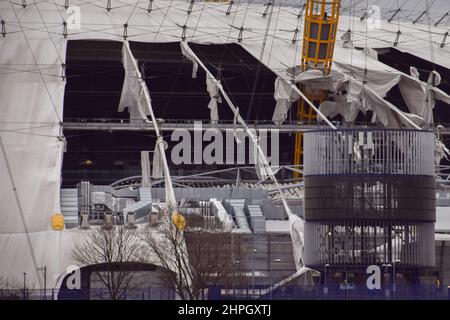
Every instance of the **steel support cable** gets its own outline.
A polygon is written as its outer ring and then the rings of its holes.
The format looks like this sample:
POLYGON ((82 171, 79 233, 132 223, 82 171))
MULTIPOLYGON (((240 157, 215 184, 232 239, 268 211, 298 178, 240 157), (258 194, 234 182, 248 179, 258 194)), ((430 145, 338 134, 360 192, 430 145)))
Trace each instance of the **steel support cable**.
POLYGON ((58 49, 52 37, 43 17, 38 5, 35 0, 33 0, 33 3, 35 6, 40 18, 41 19, 47 33, 59 59, 62 65, 63 64, 65 63, 62 58, 58 49))
POLYGON ((264 36, 259 59, 260 63, 258 65, 253 86, 252 92, 247 110, 247 114, 246 119, 250 119, 250 115, 251 113, 254 100, 254 96, 255 96, 261 69, 262 65, 262 60, 264 56, 265 48, 270 28, 271 21, 272 19, 275 1, 274 1, 273 5, 270 6, 269 18, 267 20, 264 36))
POLYGON ((168 15, 168 13, 172 7, 173 5, 173 0, 170 0, 170 2, 165 13, 164 14, 163 18, 156 33, 154 39, 154 43, 156 40, 157 36, 158 36, 163 25, 168 15))
MULTIPOLYGON (((186 62, 184 60, 184 63, 181 63, 177 74, 176 75, 175 81, 173 82, 172 89, 172 93, 175 91, 176 85, 179 79, 180 74, 182 74, 182 69, 184 66, 186 62)), ((197 23, 193 33, 192 38, 194 37, 196 31, 200 21, 201 16, 204 10, 206 5, 206 0, 197 21, 197 23)), ((164 109, 163 114, 164 116, 166 112, 172 97, 172 95, 169 95, 169 98, 166 103, 164 109)), ((188 15, 185 25, 187 25, 188 20, 190 16, 191 15, 188 15)))
POLYGON ((22 25, 18 16, 11 1, 9 1, 14 14, 18 22, 23 35, 24 35, 24 39, 26 42, 28 48, 29 48, 31 56, 32 56, 36 66, 38 69, 40 76, 45 88, 48 95, 54 111, 60 123, 62 123, 62 119, 59 114, 57 110, 57 108, 54 101, 46 82, 44 77, 39 67, 39 65, 36 57, 32 49, 28 39, 23 29, 22 25))
MULTIPOLYGON (((202 16, 205 11, 205 8, 207 3, 208 2, 204 1, 204 4, 201 10, 198 18, 197 21, 196 25, 192 34, 191 39, 194 39, 196 31, 197 31, 200 21, 202 16)), ((187 21, 186 24, 187 26, 187 21)))
POLYGON ((132 59, 131 60, 140 84, 142 92, 144 95, 145 100, 150 112, 150 114, 157 138, 157 142, 156 143, 158 147, 162 161, 163 165, 164 174, 166 178, 166 187, 167 189, 166 196, 168 204, 171 208, 171 209, 175 209, 177 205, 176 200, 174 195, 174 191, 171 177, 167 161, 164 147, 163 138, 159 129, 158 123, 154 114, 148 90, 144 80, 142 79, 140 71, 138 66, 129 46, 128 41, 124 41, 124 46, 128 53, 132 59))
MULTIPOLYGON (((297 61, 300 45, 296 45, 295 48, 294 60, 292 64, 292 69, 293 67, 294 71, 297 65, 297 61)), ((297 39, 296 39, 298 42, 298 38, 300 35, 300 31, 302 27, 302 23, 304 20, 305 19, 298 18, 296 29, 297 31, 298 29, 297 39)), ((302 1, 299 8, 303 8, 304 5, 306 0, 302 0, 302 1)), ((304 9, 300 9, 302 10, 304 9)))
POLYGON ((433 68, 433 71, 435 71, 435 60, 434 51, 432 34, 431 29, 431 24, 430 9, 429 0, 426 0, 427 10, 426 8, 427 14, 428 31, 430 50, 431 60, 433 68))
MULTIPOLYGON (((278 8, 278 13, 274 28, 273 34, 271 38, 272 38, 271 46, 270 47, 269 54, 266 65, 269 66, 271 61, 273 48, 275 41, 278 38, 275 36, 277 29, 278 25, 281 11, 281 6, 282 2, 280 1, 278 8)), ((259 115, 259 111, 262 108, 258 108, 256 113, 256 117, 255 118, 257 119, 259 115)), ((260 67, 263 63, 263 55, 260 60, 260 64, 257 66, 260 67)), ((265 49, 265 45, 264 45, 261 53, 264 55, 265 49)), ((264 77, 263 88, 265 85, 267 77, 264 77)), ((264 41, 266 41, 266 40, 269 35, 268 31, 266 34, 267 34, 264 41)), ((273 9, 275 6, 275 1, 272 5, 273 9)), ((260 101, 260 107, 262 103, 262 102, 261 98, 260 101)), ((255 92, 255 91, 251 92, 254 96, 255 92)), ((255 79, 256 82, 259 79, 255 79)))
POLYGON ((129 16, 128 17, 128 18, 125 23, 125 24, 129 24, 128 23, 132 17, 138 5, 141 1, 139 0, 137 0, 129 16))
POLYGON ((27 241, 34 267, 35 272, 39 282, 39 285, 42 286, 42 283, 40 275, 38 271, 39 267, 36 258, 33 246, 31 239, 26 221, 20 199, 18 192, 12 172, 7 154, 4 145, 2 136, 0 134, 0 147, 5 163, 12 189, 21 219, 22 225, 24 229, 27 241))
MULTIPOLYGON (((254 134, 252 130, 248 127, 245 121, 242 117, 240 113, 238 108, 234 106, 227 93, 224 89, 220 81, 217 80, 198 57, 191 49, 186 42, 182 42, 181 44, 184 48, 197 62, 204 70, 209 78, 214 81, 234 115, 235 115, 237 122, 239 122, 256 147, 258 153, 263 163, 262 164, 268 174, 270 178, 274 183, 279 191, 280 196, 284 207, 289 217, 293 214, 282 191, 277 179, 274 174, 272 169, 268 162, 267 158, 260 146, 257 138, 254 134)), ((318 110, 317 110, 319 114, 323 116, 323 114, 318 110)))

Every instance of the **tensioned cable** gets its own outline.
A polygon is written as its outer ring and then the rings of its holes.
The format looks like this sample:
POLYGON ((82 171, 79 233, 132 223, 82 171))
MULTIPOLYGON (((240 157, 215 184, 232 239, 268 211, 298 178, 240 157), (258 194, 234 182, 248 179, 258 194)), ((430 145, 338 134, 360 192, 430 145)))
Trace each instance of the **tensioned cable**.
POLYGON ((155 42, 157 37, 158 36, 163 25, 168 15, 168 13, 172 7, 173 5, 173 0, 170 0, 169 6, 168 6, 166 11, 160 24, 158 29, 156 33, 153 41, 155 42))
POLYGON ((140 2, 140 0, 137 0, 127 20, 126 19, 126 24, 128 24, 128 23, 132 17, 137 7, 140 2))
POLYGON ((33 4, 34 4, 38 13, 47 32, 51 42, 52 42, 53 45, 57 55, 62 65, 64 62, 54 41, 54 39, 53 39, 42 15, 38 5, 35 0, 33 0, 33 4))
MULTIPOLYGON (((295 49, 294 60, 292 66, 295 71, 297 64, 297 60, 300 47, 301 46, 297 44, 298 40, 299 35, 300 37, 302 27, 302 23, 304 20, 302 16, 301 20, 299 17, 297 23, 297 27, 295 27, 299 30, 298 33, 296 41, 297 39, 297 41, 295 45, 296 51, 295 49)), ((303 7, 305 3, 306 0, 302 0, 302 1, 300 4, 300 8, 303 8, 300 10, 304 10, 303 7)), ((303 30, 302 32, 304 32, 303 30)))
MULTIPOLYGON (((368 57, 367 59, 368 53, 368 22, 366 18, 365 25, 365 49, 364 64, 365 66, 363 80, 363 87, 364 87, 367 81, 367 63, 368 57)), ((368 10, 369 6, 369 0, 366 0, 366 10, 368 10)))
MULTIPOLYGON (((191 39, 193 40, 195 36, 195 34, 198 28, 202 15, 205 10, 205 8, 207 3, 208 2, 204 1, 204 4, 200 12, 196 25, 192 34, 191 39)), ((187 21, 186 24, 187 26, 187 21)))
POLYGON ((22 25, 18 16, 11 1, 10 0, 10 4, 14 14, 18 22, 24 36, 24 40, 25 40, 28 47, 37 67, 43 83, 48 95, 52 105, 55 113, 60 123, 62 122, 62 120, 58 112, 52 96, 46 82, 44 77, 39 67, 39 65, 36 57, 34 54, 28 39, 23 29, 22 25))
MULTIPOLYGON (((268 58, 266 65, 269 66, 270 64, 270 59, 271 61, 273 46, 276 38, 275 36, 277 29, 279 21, 281 10, 281 6, 282 2, 280 1, 279 7, 278 9, 278 13, 274 28, 271 45, 268 58)), ((262 58, 260 59, 261 63, 263 63, 262 58)), ((267 31, 267 34, 269 37, 268 33, 267 31)), ((274 7, 274 4, 273 5, 274 7)))
POLYGON ((260 73, 263 59, 265 51, 265 48, 269 32, 271 22, 275 5, 276 0, 274 0, 271 6, 267 23, 266 24, 266 30, 265 32, 260 54, 259 61, 262 62, 258 65, 254 82, 252 92, 247 110, 247 114, 246 119, 250 119, 250 115, 252 110, 254 99, 256 92, 260 73))
MULTIPOLYGON (((278 39, 275 36, 277 29, 281 11, 281 7, 282 3, 281 0, 279 3, 277 19, 276 20, 273 33, 271 45, 269 52, 268 59, 266 65, 269 66, 272 55, 273 47, 276 39, 278 39)), ((254 118, 258 119, 260 108, 258 108, 256 112, 256 117, 254 118)), ((264 77, 263 87, 264 87, 267 80, 267 77, 264 77)), ((260 65, 264 63, 262 62, 264 61, 260 60, 260 64, 257 66, 262 66, 260 65)), ((262 103, 262 99, 260 99, 260 107, 262 103)), ((273 4, 273 8, 275 5, 276 4, 273 4)))
MULTIPOLYGON (((240 7, 241 0, 238 0, 238 2, 236 6, 236 9, 233 16, 232 22, 229 29, 225 43, 227 44, 231 35, 236 17, 239 10, 239 5, 240 7)), ((225 49, 222 53, 221 57, 219 61, 220 61, 220 65, 222 65, 223 60, 225 53, 225 49)))
POLYGON ((38 271, 39 267, 36 258, 28 228, 25 218, 23 210, 19 196, 11 169, 9 161, 4 145, 2 137, 0 133, 0 148, 2 152, 6 167, 16 202, 22 223, 25 232, 28 245, 33 263, 35 268, 34 269, 40 285, 42 285, 40 275, 38 271))
POLYGON ((434 53, 433 40, 431 30, 431 22, 430 11, 429 0, 426 0, 427 9, 426 7, 427 15, 428 29, 429 41, 430 49, 431 59, 433 70, 434 72, 435 70, 435 60, 434 53))
MULTIPOLYGON (((350 59, 350 75, 348 90, 348 98, 350 99, 351 95, 352 85, 352 81, 354 77, 353 68, 353 58, 354 54, 353 49, 354 51, 353 39, 353 35, 351 34, 352 38, 350 40, 351 47, 350 48, 351 52, 350 59)), ((350 0, 349 9, 349 29, 351 29, 352 34, 355 28, 355 15, 354 17, 355 11, 355 5, 354 0, 350 0)))
MULTIPOLYGON (((186 65, 186 61, 183 63, 181 63, 177 74, 176 75, 175 81, 174 81, 171 89, 172 93, 175 91, 176 85, 178 83, 179 77, 182 73, 182 68, 186 65)), ((195 35, 195 33, 198 27, 202 14, 205 9, 206 3, 206 1, 205 1, 200 13, 197 23, 192 35, 192 39, 195 35)), ((163 115, 165 115, 166 112, 171 100, 172 96, 170 93, 169 98, 165 104, 163 111, 163 115)), ((188 15, 185 25, 187 25, 188 20, 190 16, 191 15, 188 15)))

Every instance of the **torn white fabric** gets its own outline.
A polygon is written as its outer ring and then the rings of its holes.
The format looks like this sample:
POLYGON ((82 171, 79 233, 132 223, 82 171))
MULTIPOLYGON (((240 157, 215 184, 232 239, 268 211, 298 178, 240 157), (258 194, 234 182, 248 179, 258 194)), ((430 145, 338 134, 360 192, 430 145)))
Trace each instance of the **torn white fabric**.
MULTIPOLYGON (((359 66, 353 65, 347 61, 344 63, 335 60, 336 71, 340 71, 347 75, 351 77, 355 80, 362 83, 366 80, 366 85, 380 96, 380 97, 384 98, 389 91, 399 82, 401 77, 398 72, 393 73, 385 70, 373 67, 368 69, 366 73, 363 65, 359 66)), ((373 58, 370 62, 374 62, 373 58)))
MULTIPOLYGON (((149 91, 145 82, 141 77, 137 62, 132 53, 128 41, 123 41, 123 56, 127 57, 128 65, 133 67, 135 76, 133 79, 137 79, 138 91, 138 96, 136 97, 138 108, 141 112, 144 110, 148 110, 157 137, 156 146, 157 151, 153 156, 158 157, 154 163, 156 167, 156 175, 160 175, 159 171, 161 166, 162 167, 165 179, 166 206, 172 210, 176 210, 177 204, 173 188, 172 181, 165 153, 168 145, 164 141, 160 131, 159 126, 152 108, 149 91)), ((135 94, 136 90, 131 93, 135 94)))
MULTIPOLYGON (((287 82, 280 77, 276 77, 275 84, 274 97, 277 103, 276 104, 272 119, 275 124, 279 125, 283 123, 287 118, 289 110, 294 102, 298 101, 300 97, 296 91, 292 88, 291 84, 287 82)), ((309 70, 307 71, 298 73, 295 77, 295 83, 300 84, 307 83, 312 86, 316 85, 320 85, 322 80, 323 87, 328 87, 323 83, 327 83, 322 72, 319 70, 309 70), (313 83, 312 80, 318 80, 318 83, 313 83)))
MULTIPOLYGON (((338 101, 340 102, 332 101, 324 101, 319 107, 319 109, 323 114, 331 119, 337 115, 341 115, 346 123, 352 123, 355 121, 359 111, 360 111, 356 103, 349 102, 345 101, 338 101)), ((319 123, 324 121, 318 117, 319 123)))
MULTIPOLYGON (((152 178, 155 179, 159 179, 163 177, 164 175, 164 165, 162 161, 160 150, 160 149, 157 142, 153 153, 152 173, 152 178)), ((166 142, 165 149, 166 149, 167 144, 166 142)))
POLYGON ((361 98, 365 102, 365 107, 371 110, 375 113, 377 118, 385 127, 390 128, 412 127, 411 123, 404 118, 405 117, 420 127, 424 121, 422 117, 412 114, 403 112, 397 109, 397 112, 395 111, 396 107, 387 101, 383 99, 378 95, 374 92, 363 86, 361 98), (404 117, 403 117, 398 114, 402 113, 404 117))
POLYGON ((140 119, 147 120, 147 116, 150 115, 150 106, 146 103, 143 90, 148 90, 140 85, 141 76, 134 66, 133 61, 134 57, 130 55, 130 52, 124 46, 122 50, 122 61, 125 73, 124 81, 120 100, 118 110, 118 112, 123 112, 125 108, 128 108, 131 120, 137 120, 137 116, 139 115, 140 119))
POLYGON ((311 80, 318 79, 322 79, 324 76, 323 72, 319 70, 306 70, 308 71, 301 72, 297 75, 295 77, 295 82, 298 83, 302 83, 307 82, 311 80))
POLYGON ((278 77, 275 81, 275 86, 274 97, 276 101, 276 104, 272 120, 277 125, 281 124, 287 119, 287 115, 290 108, 292 104, 299 99, 298 94, 294 91, 292 87, 282 79, 278 77))
POLYGON ((297 271, 304 267, 304 258, 303 260, 304 252, 304 221, 297 216, 291 213, 289 216, 290 234, 292 241, 293 251, 295 266, 297 271))
POLYGON ((375 50, 371 48, 365 48, 364 47, 363 52, 366 54, 372 58, 372 59, 377 60, 378 60, 378 52, 375 50))
POLYGON ((236 144, 240 144, 242 142, 239 137, 237 133, 237 125, 239 113, 239 109, 237 106, 233 117, 233 132, 234 138, 236 142, 236 144))
POLYGON ((411 77, 412 77, 417 80, 420 80, 420 74, 417 68, 412 66, 410 67, 410 71, 411 77))
POLYGON ((150 160, 149 151, 141 151, 141 162, 142 182, 142 187, 149 188, 151 183, 150 179, 151 173, 150 164, 150 160))
POLYGON ((265 166, 264 161, 261 155, 258 151, 258 149, 260 146, 260 138, 255 131, 255 133, 254 133, 257 139, 257 143, 252 143, 254 148, 253 151, 253 155, 255 159, 255 169, 258 179, 264 181, 268 179, 269 175, 268 168, 265 166))
MULTIPOLYGON (((27 129, 26 134, 2 133, 23 207, 26 222, 30 231, 49 230, 51 214, 59 211, 59 190, 61 183, 61 144, 55 137, 59 135, 57 113, 62 117, 62 110, 65 82, 60 79, 61 63, 65 63, 66 45, 68 40, 85 40, 89 39, 123 41, 123 32, 116 26, 121 26, 129 19, 128 36, 135 41, 157 43, 179 41, 182 34, 181 26, 187 25, 186 40, 203 44, 208 43, 222 44, 237 42, 239 30, 229 29, 233 19, 244 21, 246 29, 243 33, 241 45, 259 60, 261 48, 267 19, 261 17, 260 4, 249 4, 250 8, 229 16, 219 14, 226 11, 228 3, 205 3, 204 10, 193 10, 187 22, 186 2, 174 0, 174 6, 168 6, 167 1, 154 1, 155 10, 151 13, 152 20, 146 10, 136 10, 130 17, 130 11, 135 4, 133 0, 122 0, 124 5, 113 9, 109 12, 100 6, 85 6, 84 0, 71 0, 71 5, 83 6, 81 30, 68 30, 67 40, 63 35, 60 28, 55 25, 51 33, 43 32, 48 26, 47 21, 60 21, 61 16, 54 4, 49 2, 39 2, 39 11, 33 6, 23 8, 16 6, 17 16, 13 11, 9 2, 0 2, 0 11, 6 23, 7 34, 0 42, 0 65, 4 69, 0 76, 0 128, 6 130, 10 129, 14 122, 35 122, 55 124, 53 128, 27 129), (46 66, 43 73, 44 82, 37 71, 40 66, 46 66)), ((292 32, 298 25, 298 18, 289 8, 276 6, 273 14, 280 17, 277 26, 271 26, 270 34, 277 35, 269 38, 262 62, 266 64, 278 75, 285 75, 287 69, 299 63, 300 49, 298 45, 291 45, 292 32)), ((402 36, 397 49, 429 60, 428 28, 422 24, 401 23, 402 36)), ((382 29, 372 30, 366 34, 366 22, 355 19, 353 34, 354 45, 363 47, 366 40, 371 48, 384 48, 392 46, 393 35, 397 30, 397 24, 384 24, 382 29)), ((23 226, 18 215, 16 203, 8 180, 3 178, 0 182, 0 197, 2 222, 0 226, 0 233, 11 232, 23 232, 23 226)), ((336 62, 346 65, 346 75, 352 75, 352 65, 357 67, 359 81, 365 62, 357 50, 341 48, 338 39, 334 56, 336 62)), ((382 85, 392 77, 396 77, 398 73, 391 72, 386 66, 368 56, 367 63, 369 69, 373 68, 385 73, 383 79, 377 79, 372 83, 370 69, 367 85, 382 97, 390 85, 382 85)), ((441 48, 436 41, 432 44, 435 51, 435 63, 450 68, 449 46, 441 48)), ((4 159, 0 157, 0 177, 7 177, 4 159)), ((441 91, 433 90, 436 99, 450 100, 441 91)), ((348 30, 348 26, 342 24, 346 19, 342 15, 338 30, 348 30)), ((433 34, 442 34, 442 29, 431 26, 433 34)), ((7 270, 15 265, 2 266, 0 270, 7 270)), ((47 248, 42 245, 40 253, 47 248)), ((45 259, 40 265, 47 264, 45 259)), ((297 37, 302 37, 301 30, 297 37)))
POLYGON ((435 71, 430 73, 427 83, 421 82, 420 80, 420 74, 416 67, 410 67, 411 76, 402 76, 401 80, 398 85, 400 91, 409 111, 423 118, 426 125, 433 124, 433 108, 434 110, 436 100, 440 100, 450 105, 450 96, 438 88, 437 87, 441 81, 441 76, 435 71))
POLYGON ((198 64, 194 57, 191 54, 188 50, 187 51, 183 45, 181 45, 181 50, 184 57, 190 61, 193 65, 192 74, 192 78, 197 78, 198 64))
POLYGON ((219 119, 218 108, 218 103, 222 103, 222 100, 220 96, 220 92, 218 87, 215 81, 211 79, 207 76, 206 79, 207 90, 209 94, 211 99, 208 105, 209 110, 210 108, 210 113, 211 123, 213 124, 217 124, 219 119))
POLYGON ((450 151, 445 145, 443 142, 437 139, 436 138, 435 151, 435 164, 438 165, 439 165, 442 160, 444 159, 448 160, 448 158, 450 155, 450 151))

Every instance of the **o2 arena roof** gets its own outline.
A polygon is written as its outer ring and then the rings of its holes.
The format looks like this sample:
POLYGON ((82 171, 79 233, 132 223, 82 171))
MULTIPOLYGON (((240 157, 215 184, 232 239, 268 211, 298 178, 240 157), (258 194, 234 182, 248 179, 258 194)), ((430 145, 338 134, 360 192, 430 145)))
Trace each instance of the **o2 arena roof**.
MULTIPOLYGON (((426 83, 420 81, 415 72, 405 74, 379 61, 373 49, 395 48, 450 70, 450 57, 449 16, 444 16, 450 9, 448 0, 343 1, 334 58, 333 73, 329 76, 310 74, 304 77, 291 71, 300 64, 303 27, 302 8, 303 1, 277 1, 261 3, 237 1, 233 4, 198 1, 158 0, 150 1, 134 0, 88 1, 68 0, 43 1, 37 0, 8 1, 0 0, 1 35, 0 39, 0 130, 4 148, 0 161, 0 177, 12 177, 0 180, 0 252, 14 243, 17 255, 25 251, 27 240, 23 231, 33 233, 33 242, 51 241, 45 233, 50 232, 50 219, 53 214, 60 211, 59 194, 61 183, 61 171, 65 142, 62 133, 64 91, 66 83, 64 72, 67 42, 73 40, 96 40, 149 42, 158 43, 179 42, 207 44, 238 44, 281 78, 274 94, 277 100, 290 98, 289 83, 313 82, 332 91, 344 87, 348 93, 348 101, 354 104, 354 108, 362 108, 361 99, 368 99, 379 121, 389 127, 412 126, 411 122, 432 125, 431 105, 424 107, 426 83), (394 106, 384 99, 388 91, 395 86, 399 86, 409 110, 400 118, 394 106), (381 21, 368 26, 368 18, 360 19, 367 10, 367 4, 381 7, 381 21), (340 38, 351 29, 351 41, 340 38), (17 192, 22 207, 18 208, 13 188, 17 192), (77 6, 75 11, 66 12, 66 5, 77 6), (428 2, 432 10, 422 15, 428 2)), ((450 103, 450 96, 437 88, 433 88, 435 99, 450 103)), ((2 258, 0 262, 1 270, 13 269, 14 257, 2 258)), ((274 120, 283 121, 284 110, 278 110, 274 98, 274 120)), ((49 256, 50 252, 40 252, 41 256, 49 256)), ((159 108, 154 105, 156 116, 159 108)))

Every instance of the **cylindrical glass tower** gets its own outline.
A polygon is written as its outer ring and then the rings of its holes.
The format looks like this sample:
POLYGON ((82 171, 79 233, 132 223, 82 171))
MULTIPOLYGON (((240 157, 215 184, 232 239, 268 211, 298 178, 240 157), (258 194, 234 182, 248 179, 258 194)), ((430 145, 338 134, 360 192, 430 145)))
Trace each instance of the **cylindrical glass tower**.
POLYGON ((351 129, 349 130, 330 130, 314 131, 305 133, 305 147, 304 178, 305 188, 304 207, 305 229, 305 265, 319 268, 324 265, 341 266, 363 266, 394 263, 398 266, 415 268, 433 266, 435 262, 434 241, 435 201, 434 154, 434 132, 411 130, 368 129, 351 129))

